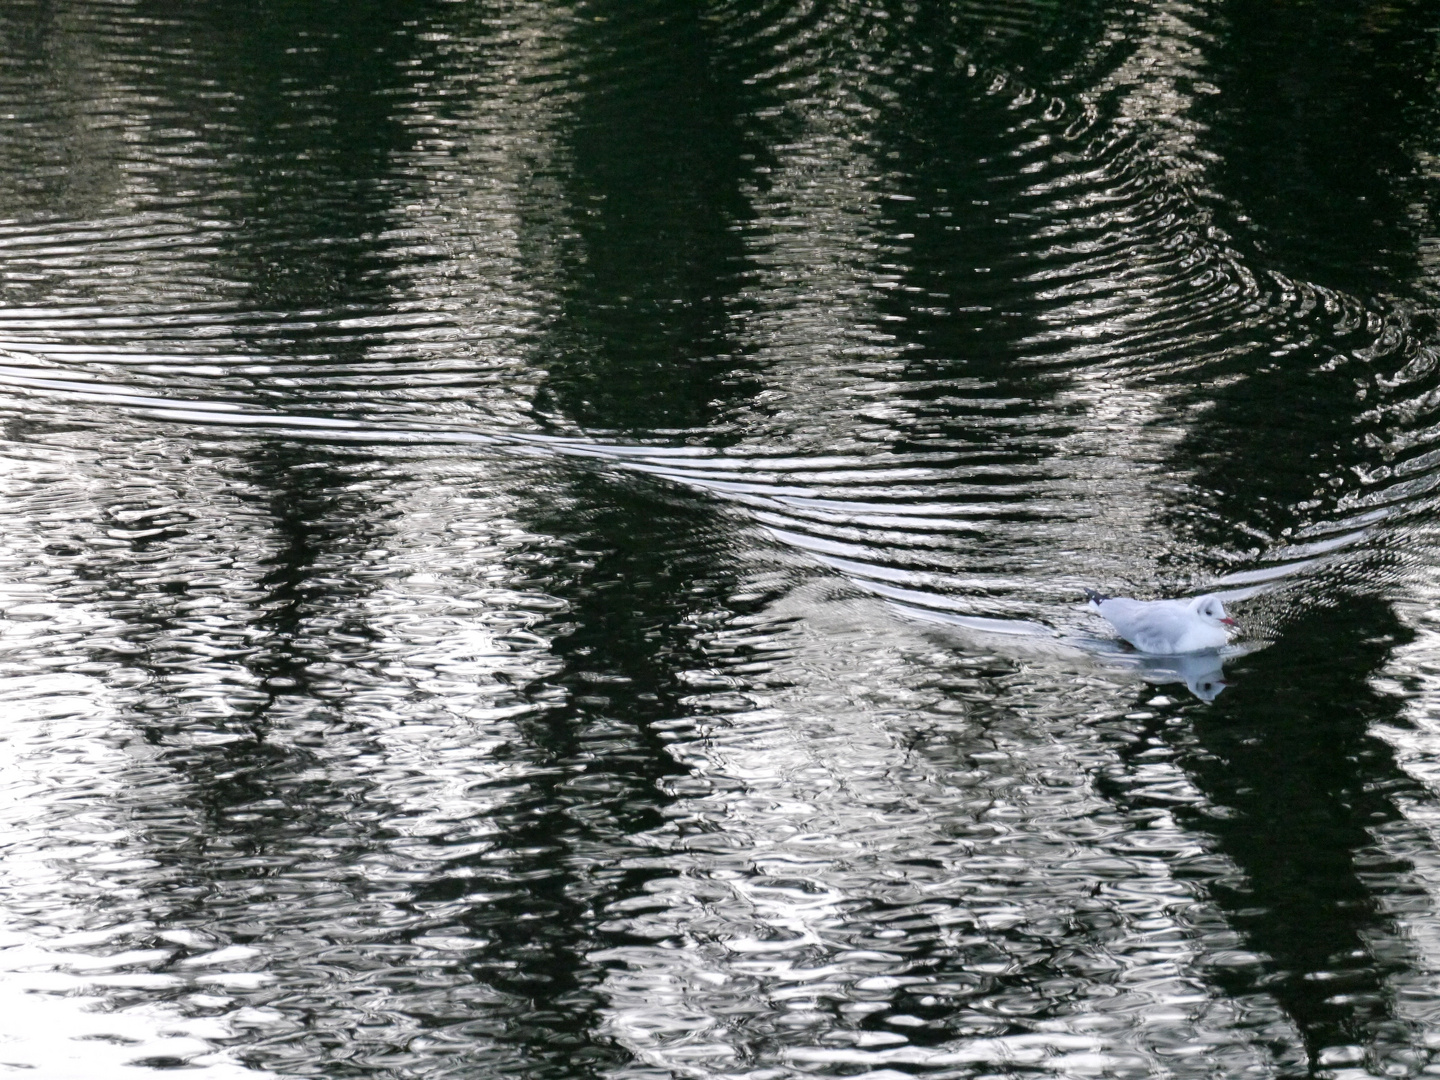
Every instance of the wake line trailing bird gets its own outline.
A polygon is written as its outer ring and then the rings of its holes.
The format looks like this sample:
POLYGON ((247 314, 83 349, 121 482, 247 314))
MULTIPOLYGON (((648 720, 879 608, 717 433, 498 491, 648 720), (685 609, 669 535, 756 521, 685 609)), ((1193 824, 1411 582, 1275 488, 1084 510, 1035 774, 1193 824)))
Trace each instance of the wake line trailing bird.
POLYGON ((1087 607, 1109 621, 1122 638, 1143 653, 1155 655, 1174 655, 1219 649, 1228 642, 1228 628, 1237 625, 1227 614, 1220 599, 1213 595, 1200 596, 1192 600, 1139 601, 1131 598, 1107 597, 1087 588, 1087 607))

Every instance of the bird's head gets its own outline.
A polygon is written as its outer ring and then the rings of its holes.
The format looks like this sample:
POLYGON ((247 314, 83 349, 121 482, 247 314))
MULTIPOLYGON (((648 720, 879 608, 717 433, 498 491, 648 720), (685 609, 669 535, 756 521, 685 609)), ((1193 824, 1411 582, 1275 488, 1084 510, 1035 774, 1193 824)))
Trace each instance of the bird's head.
POLYGON ((1220 599, 1213 595, 1206 595, 1197 598, 1191 602, 1191 608, 1199 616, 1207 621, 1213 622, 1232 627, 1237 625, 1236 621, 1228 616, 1220 599))

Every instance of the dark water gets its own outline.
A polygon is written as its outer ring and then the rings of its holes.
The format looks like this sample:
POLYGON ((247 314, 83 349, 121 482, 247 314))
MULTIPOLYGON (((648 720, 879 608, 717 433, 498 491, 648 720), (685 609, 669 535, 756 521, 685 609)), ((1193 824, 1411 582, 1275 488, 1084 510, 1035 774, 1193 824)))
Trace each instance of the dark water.
POLYGON ((616 1078, 1409 1076, 1440 1072, 1440 15, 1435 4, 730 2, 8 0, 0 30, 0 1068, 31 1077, 240 1076, 616 1078), (1159 664, 1121 652, 1078 603, 1085 586, 1145 596, 1222 592, 1245 631, 1225 655, 1159 664))

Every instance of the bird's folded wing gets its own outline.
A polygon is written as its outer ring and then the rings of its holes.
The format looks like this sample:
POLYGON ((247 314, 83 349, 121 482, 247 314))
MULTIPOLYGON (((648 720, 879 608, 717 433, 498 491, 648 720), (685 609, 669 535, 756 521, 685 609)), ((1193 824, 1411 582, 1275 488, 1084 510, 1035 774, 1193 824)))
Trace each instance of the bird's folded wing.
POLYGON ((1145 602, 1121 599, 1107 601, 1101 607, 1101 613, 1125 639, 1142 652, 1171 653, 1194 620, 1186 606, 1169 602, 1145 602))

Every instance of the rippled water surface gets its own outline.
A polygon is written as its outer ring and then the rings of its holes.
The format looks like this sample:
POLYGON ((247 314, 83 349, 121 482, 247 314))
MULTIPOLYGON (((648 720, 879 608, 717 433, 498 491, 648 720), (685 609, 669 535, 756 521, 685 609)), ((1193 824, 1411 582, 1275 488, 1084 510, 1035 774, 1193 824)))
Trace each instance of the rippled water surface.
POLYGON ((0 24, 0 1069, 40 1077, 574 1078, 1414 1076, 1440 1072, 1440 16, 1434 4, 825 0, 256 0, 9 0, 0 24), (1124 650, 1080 603, 1084 587, 1147 597, 1220 592, 1244 629, 1223 654, 1157 661, 1124 650))

